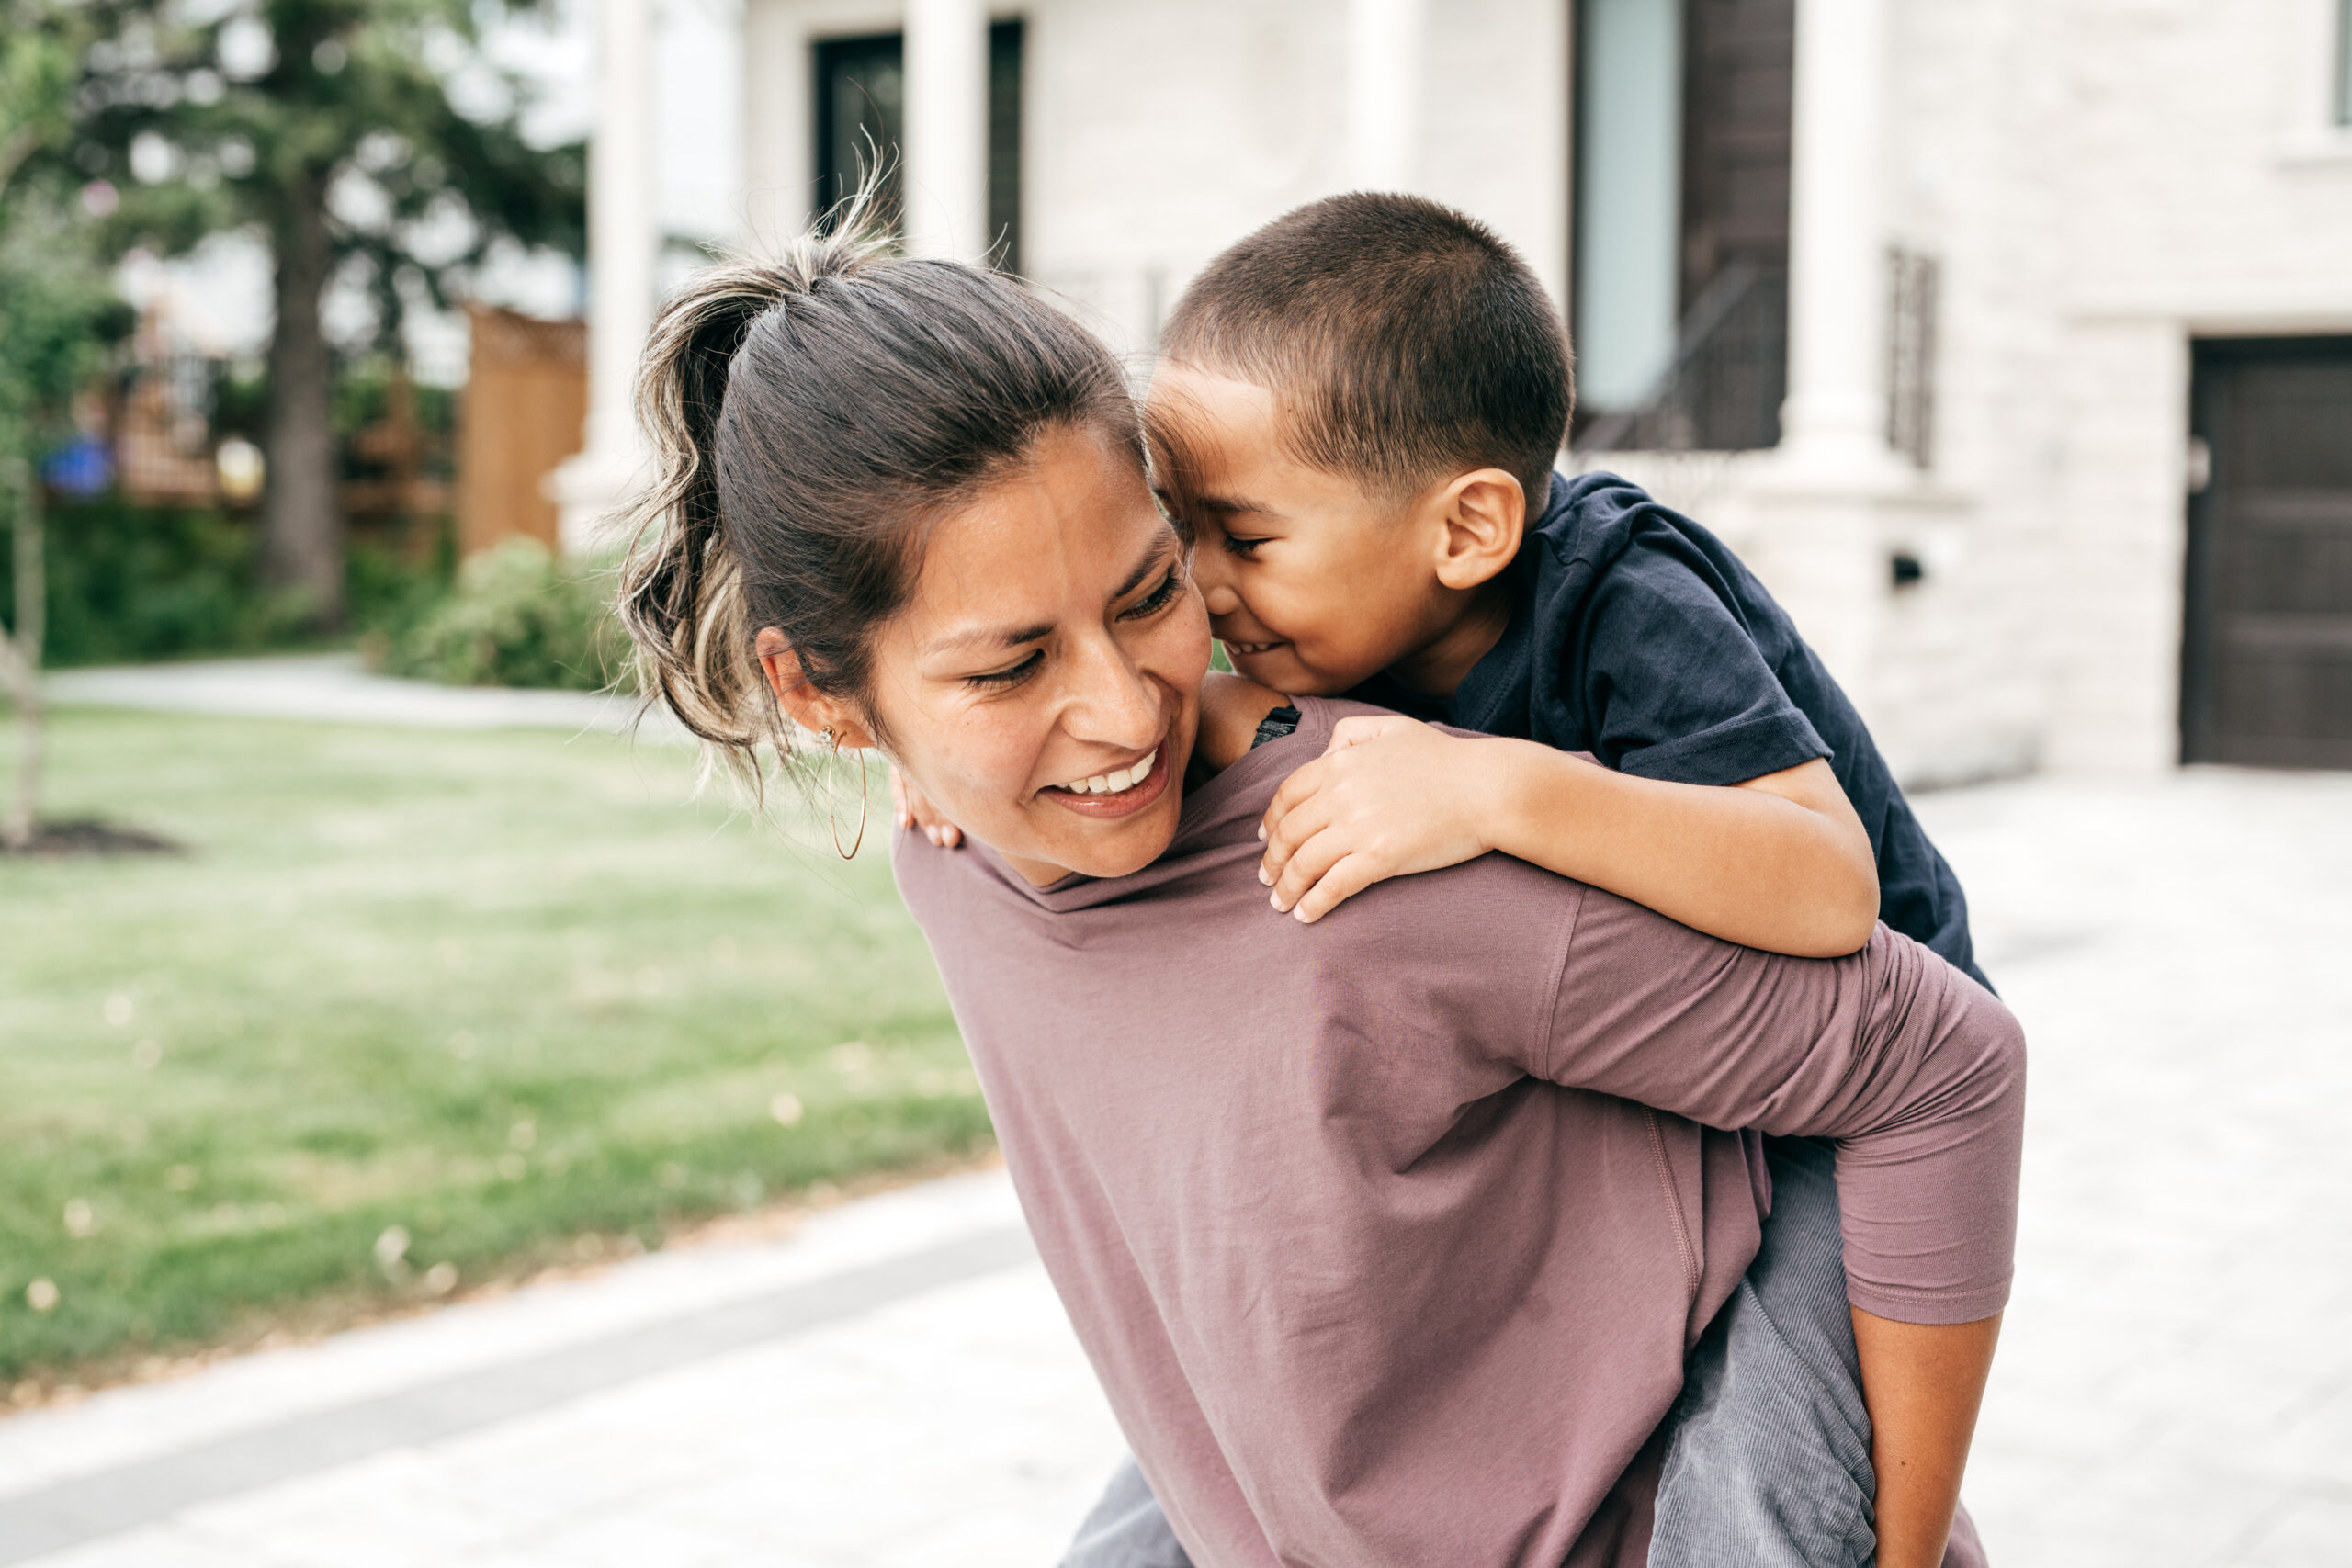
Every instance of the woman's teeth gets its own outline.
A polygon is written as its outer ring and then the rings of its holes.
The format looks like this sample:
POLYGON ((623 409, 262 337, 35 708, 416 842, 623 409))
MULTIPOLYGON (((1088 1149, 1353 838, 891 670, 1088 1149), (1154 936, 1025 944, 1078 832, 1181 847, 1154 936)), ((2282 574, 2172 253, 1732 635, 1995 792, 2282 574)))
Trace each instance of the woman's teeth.
POLYGON ((1127 769, 1118 770, 1066 784, 1058 787, 1074 794, 1103 794, 1122 792, 1143 781, 1149 773, 1156 761, 1158 753, 1156 750, 1127 769))

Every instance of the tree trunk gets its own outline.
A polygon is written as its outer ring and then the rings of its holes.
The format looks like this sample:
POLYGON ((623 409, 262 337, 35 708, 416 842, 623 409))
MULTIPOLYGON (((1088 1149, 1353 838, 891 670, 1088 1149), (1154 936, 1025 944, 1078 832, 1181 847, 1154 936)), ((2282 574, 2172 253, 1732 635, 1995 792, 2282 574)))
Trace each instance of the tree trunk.
POLYGON ((0 675, 5 675, 16 708, 18 734, 17 764, 10 805, 0 823, 0 845, 19 852, 30 848, 38 829, 38 807, 44 740, 44 716, 40 681, 45 626, 45 587, 40 480, 30 465, 18 458, 7 465, 8 488, 14 491, 11 512, 16 617, 12 633, 0 642, 0 675))
POLYGON ((265 581, 303 590, 322 627, 339 626, 345 611, 343 523, 336 498, 337 469, 331 421, 332 363, 321 320, 321 301, 331 262, 323 177, 304 176, 288 192, 285 219, 276 234, 275 283, 276 322, 269 352, 268 474, 262 525, 261 566, 265 581))

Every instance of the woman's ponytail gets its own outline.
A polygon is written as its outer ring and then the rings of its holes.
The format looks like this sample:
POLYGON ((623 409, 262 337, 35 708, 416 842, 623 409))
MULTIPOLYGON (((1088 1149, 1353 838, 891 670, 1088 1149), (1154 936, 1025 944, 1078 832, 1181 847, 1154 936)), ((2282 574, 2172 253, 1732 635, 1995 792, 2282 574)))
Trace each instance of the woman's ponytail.
POLYGON ((717 435, 733 361, 755 321, 795 294, 807 294, 823 277, 848 277, 884 255, 887 241, 868 229, 854 208, 831 235, 804 238, 775 261, 737 260, 697 272, 664 304, 653 325, 637 380, 636 409, 655 464, 652 482, 633 505, 635 541, 621 570, 617 612, 635 646, 639 689, 661 699, 693 734, 727 755, 749 763, 763 740, 785 747, 786 729, 752 649, 752 627, 746 623, 741 564, 726 548, 718 477, 717 435))
POLYGON ((1116 362, 1091 335, 1001 275, 955 262, 899 258, 871 220, 870 197, 861 197, 822 234, 805 235, 774 261, 732 261, 694 275, 659 311, 640 368, 636 403, 656 467, 652 481, 632 508, 636 537, 621 572, 618 611, 636 649, 640 686, 755 787, 760 746, 788 753, 791 735, 753 652, 754 636, 767 626, 782 631, 813 687, 864 706, 876 735, 886 733, 865 701, 873 632, 904 605, 918 572, 922 525, 1026 457, 1039 435, 1058 423, 1098 427, 1143 465, 1136 411, 1116 362))

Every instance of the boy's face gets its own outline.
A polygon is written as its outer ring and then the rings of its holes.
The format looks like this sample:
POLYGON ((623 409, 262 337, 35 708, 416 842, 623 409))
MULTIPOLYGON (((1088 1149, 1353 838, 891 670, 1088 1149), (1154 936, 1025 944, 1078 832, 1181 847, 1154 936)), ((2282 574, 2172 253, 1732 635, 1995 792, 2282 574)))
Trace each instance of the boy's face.
POLYGON ((1279 399, 1267 388, 1172 362, 1156 373, 1148 400, 1155 432, 1181 470, 1181 494, 1170 497, 1196 532, 1194 576, 1211 616, 1211 627, 1238 672, 1260 683, 1297 696, 1344 693, 1421 647, 1443 630, 1447 609, 1431 569, 1436 547, 1418 505, 1383 501, 1351 479, 1310 466, 1289 451, 1279 399))

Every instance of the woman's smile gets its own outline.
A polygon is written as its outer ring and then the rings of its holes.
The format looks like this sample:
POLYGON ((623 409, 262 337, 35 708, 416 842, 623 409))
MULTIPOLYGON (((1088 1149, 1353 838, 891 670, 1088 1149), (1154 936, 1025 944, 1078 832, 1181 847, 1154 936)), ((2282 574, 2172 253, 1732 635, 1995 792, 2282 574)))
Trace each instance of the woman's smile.
POLYGON ((1174 748, 1172 729, 1144 756, 1127 765, 1045 789, 1039 794, 1081 815, 1100 818, 1123 818, 1150 807, 1165 793, 1172 772, 1168 761, 1174 748))

